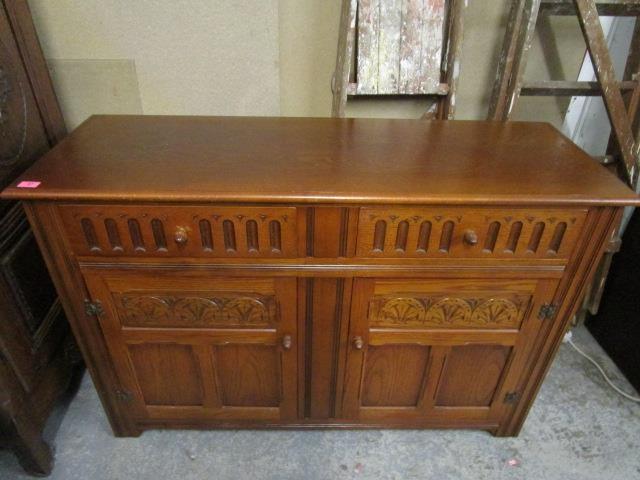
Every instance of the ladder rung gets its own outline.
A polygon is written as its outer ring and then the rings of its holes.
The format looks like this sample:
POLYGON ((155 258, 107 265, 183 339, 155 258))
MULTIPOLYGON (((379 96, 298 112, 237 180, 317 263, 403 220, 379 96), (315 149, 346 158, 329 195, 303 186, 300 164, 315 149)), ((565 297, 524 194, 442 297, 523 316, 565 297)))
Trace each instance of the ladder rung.
POLYGON ((432 87, 421 92, 409 93, 357 93, 357 83, 349 83, 347 90, 348 96, 385 96, 389 97, 394 96, 404 96, 427 95, 447 95, 449 91, 449 85, 446 83, 441 83, 432 87))
MULTIPOLYGON (((591 82, 579 81, 531 81, 524 82, 521 91, 521 95, 532 96, 598 96, 602 95, 601 85, 595 81, 591 82)), ((635 81, 624 81, 619 83, 619 87, 623 91, 633 90, 639 84, 635 81)))
MULTIPOLYGON (((612 16, 640 16, 640 0, 610 0, 608 1, 597 1, 596 5, 599 15, 612 16)), ((572 0, 542 0, 540 4, 540 13, 545 13, 553 15, 576 15, 576 11, 572 0)))

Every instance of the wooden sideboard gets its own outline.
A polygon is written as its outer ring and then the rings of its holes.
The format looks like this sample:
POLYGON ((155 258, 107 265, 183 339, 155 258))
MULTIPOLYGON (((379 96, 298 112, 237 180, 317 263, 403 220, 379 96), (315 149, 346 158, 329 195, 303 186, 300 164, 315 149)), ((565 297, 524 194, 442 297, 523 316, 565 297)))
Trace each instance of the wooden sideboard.
POLYGON ((133 436, 148 428, 281 427, 441 427, 485 429, 497 435, 517 435, 588 281, 625 205, 640 204, 636 195, 549 125, 532 123, 436 122, 401 120, 97 116, 87 121, 4 191, 3 197, 22 200, 116 435, 133 436))

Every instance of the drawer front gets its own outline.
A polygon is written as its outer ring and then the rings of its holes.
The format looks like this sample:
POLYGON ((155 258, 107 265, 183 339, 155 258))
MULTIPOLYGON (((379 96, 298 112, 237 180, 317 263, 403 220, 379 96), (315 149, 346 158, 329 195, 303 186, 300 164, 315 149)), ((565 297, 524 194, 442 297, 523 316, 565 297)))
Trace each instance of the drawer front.
POLYGON ((290 207, 138 206, 95 205, 61 205, 60 213, 69 244, 77 255, 100 256, 187 257, 228 257, 285 258, 297 256, 296 207, 290 207))
POLYGON ((446 208, 415 208, 374 207, 360 209, 357 242, 357 255, 361 257, 440 258, 494 258, 567 259, 579 236, 587 213, 587 209, 471 209, 462 207, 446 208))

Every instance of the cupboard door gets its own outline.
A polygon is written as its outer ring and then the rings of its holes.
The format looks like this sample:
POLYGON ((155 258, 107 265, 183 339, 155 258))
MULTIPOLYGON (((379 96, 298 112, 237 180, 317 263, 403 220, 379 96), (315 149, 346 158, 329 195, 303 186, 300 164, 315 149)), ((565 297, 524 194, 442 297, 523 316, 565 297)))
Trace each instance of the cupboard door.
POLYGON ((119 395, 124 402, 129 404, 131 414, 139 421, 184 421, 206 419, 233 421, 271 421, 296 419, 297 413, 296 279, 291 278, 247 278, 219 277, 212 274, 185 270, 152 272, 99 269, 85 269, 83 273, 94 305, 98 310, 98 317, 121 384, 119 395))
POLYGON ((490 280, 484 279, 462 280, 404 280, 357 279, 354 284, 346 373, 341 416, 354 420, 383 423, 410 423, 432 425, 497 425, 505 407, 505 396, 516 386, 541 323, 538 313, 543 304, 552 301, 557 280, 490 280))

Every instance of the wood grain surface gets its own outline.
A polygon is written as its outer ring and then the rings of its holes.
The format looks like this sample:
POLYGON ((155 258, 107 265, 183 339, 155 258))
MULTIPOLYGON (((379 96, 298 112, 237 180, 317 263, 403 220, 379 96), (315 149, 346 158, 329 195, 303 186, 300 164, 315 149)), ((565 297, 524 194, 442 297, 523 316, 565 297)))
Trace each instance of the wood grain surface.
POLYGON ((401 204, 542 204, 603 205, 640 204, 639 198, 610 173, 549 125, 540 123, 361 119, 122 116, 96 116, 88 120, 4 191, 3 198, 165 201, 396 203, 401 204), (42 182, 36 189, 15 188, 23 180, 42 182))

